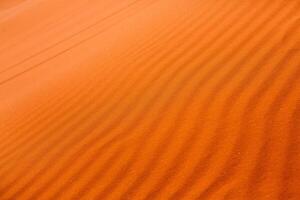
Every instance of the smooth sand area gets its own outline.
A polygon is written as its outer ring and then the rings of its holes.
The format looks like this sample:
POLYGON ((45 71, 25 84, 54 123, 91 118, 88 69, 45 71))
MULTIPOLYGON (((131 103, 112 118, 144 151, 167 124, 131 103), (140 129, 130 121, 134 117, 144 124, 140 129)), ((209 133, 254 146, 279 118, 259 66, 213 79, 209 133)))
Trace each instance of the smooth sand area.
POLYGON ((121 199, 136 200, 197 200, 300 200, 300 0, 71 0, 0 0, 0 200, 117 200, 121 199))

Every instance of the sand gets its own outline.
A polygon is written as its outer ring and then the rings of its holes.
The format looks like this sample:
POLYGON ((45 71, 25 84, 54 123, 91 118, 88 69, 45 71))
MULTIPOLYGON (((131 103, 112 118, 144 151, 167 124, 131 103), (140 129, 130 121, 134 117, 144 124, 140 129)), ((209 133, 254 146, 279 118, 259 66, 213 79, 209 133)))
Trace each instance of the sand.
POLYGON ((0 200, 46 200, 105 199, 154 200, 158 199, 243 200, 300 200, 300 0, 135 0, 73 0, 1 0, 0 5, 0 200))

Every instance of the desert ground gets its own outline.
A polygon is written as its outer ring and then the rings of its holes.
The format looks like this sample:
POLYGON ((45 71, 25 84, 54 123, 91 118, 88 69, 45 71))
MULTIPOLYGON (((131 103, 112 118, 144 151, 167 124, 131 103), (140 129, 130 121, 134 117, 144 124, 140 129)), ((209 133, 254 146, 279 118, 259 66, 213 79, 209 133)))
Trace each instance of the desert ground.
POLYGON ((0 0, 0 200, 169 200, 300 200, 300 0, 91 0, 0 0))

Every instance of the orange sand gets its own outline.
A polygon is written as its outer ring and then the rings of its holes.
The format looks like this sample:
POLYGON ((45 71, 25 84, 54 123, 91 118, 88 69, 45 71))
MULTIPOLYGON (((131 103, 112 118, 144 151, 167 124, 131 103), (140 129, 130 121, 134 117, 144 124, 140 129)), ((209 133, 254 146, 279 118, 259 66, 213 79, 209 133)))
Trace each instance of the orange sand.
POLYGON ((75 0, 1 0, 0 5, 0 200, 58 200, 97 199, 162 200, 172 199, 253 200, 300 200, 300 0, 294 0, 75 0))

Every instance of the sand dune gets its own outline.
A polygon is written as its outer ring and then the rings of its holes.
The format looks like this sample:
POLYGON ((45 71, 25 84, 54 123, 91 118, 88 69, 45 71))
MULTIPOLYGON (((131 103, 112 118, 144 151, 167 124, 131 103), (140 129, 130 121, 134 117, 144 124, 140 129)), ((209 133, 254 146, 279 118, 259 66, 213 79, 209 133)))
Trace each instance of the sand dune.
POLYGON ((300 0, 198 0, 107 0, 103 1, 81 0, 68 1, 62 0, 3 0, 0 4, 0 200, 85 199, 188 199, 276 200, 300 200, 300 0))

